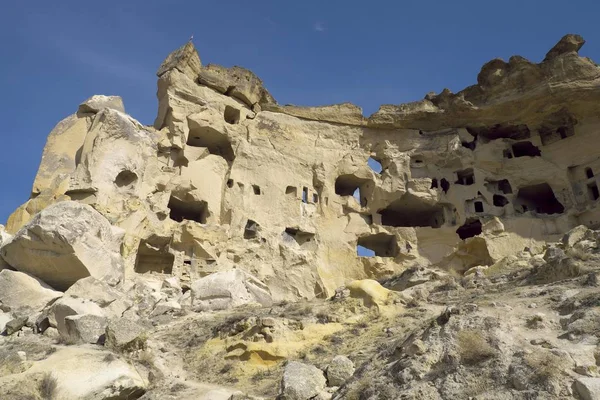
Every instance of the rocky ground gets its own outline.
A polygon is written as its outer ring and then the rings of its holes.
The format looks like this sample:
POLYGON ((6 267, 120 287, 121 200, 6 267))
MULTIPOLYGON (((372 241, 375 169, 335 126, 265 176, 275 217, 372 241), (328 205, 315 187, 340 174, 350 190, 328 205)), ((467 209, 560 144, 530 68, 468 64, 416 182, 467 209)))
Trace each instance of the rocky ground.
POLYGON ((380 282, 370 280, 356 281, 339 289, 334 297, 311 302, 281 303, 272 306, 246 305, 219 311, 203 311, 186 304, 187 292, 175 278, 157 274, 140 276, 127 288, 116 289, 89 277, 81 280, 36 312, 33 303, 52 296, 53 291, 23 280, 21 273, 7 269, 0 272, 0 293, 4 311, 0 316, 0 390, 3 399, 272 399, 519 399, 600 398, 598 335, 600 331, 600 293, 597 286, 600 269, 600 232, 579 227, 566 234, 562 242, 549 244, 541 255, 522 251, 489 267, 476 267, 459 276, 421 267, 410 268, 400 275, 380 282))

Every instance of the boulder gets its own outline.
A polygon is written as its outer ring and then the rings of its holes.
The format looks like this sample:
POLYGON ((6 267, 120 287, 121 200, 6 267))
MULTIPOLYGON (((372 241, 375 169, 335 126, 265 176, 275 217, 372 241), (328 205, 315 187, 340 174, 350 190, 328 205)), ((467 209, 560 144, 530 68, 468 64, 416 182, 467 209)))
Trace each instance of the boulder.
POLYGON ((10 242, 3 246, 1 250, 2 256, 8 263, 19 271, 28 273, 41 279, 56 289, 65 290, 80 279, 90 276, 116 285, 123 277, 123 262, 120 252, 123 231, 118 228, 113 228, 104 217, 90 206, 72 201, 65 201, 51 205, 38 214, 18 232, 10 242))
POLYGON ((218 272, 197 280, 192 283, 192 303, 193 307, 203 310, 217 310, 230 308, 252 303, 256 303, 266 306, 271 305, 273 301, 268 287, 256 278, 247 273, 237 269, 233 270, 218 272))
POLYGON ((56 389, 53 399, 101 400, 110 399, 137 399, 143 395, 148 382, 140 376, 135 367, 120 359, 112 359, 108 364, 107 355, 112 354, 104 350, 75 346, 70 346, 59 349, 44 360, 35 362, 25 373, 0 378, 0 392, 5 393, 4 389, 8 383, 21 382, 21 385, 31 385, 31 381, 37 376, 51 374, 56 380, 56 389))
POLYGON ((351 378, 355 371, 354 364, 350 359, 343 355, 339 355, 333 358, 326 371, 328 386, 341 386, 346 381, 351 378))
POLYGON ((123 102, 121 96, 116 96, 94 95, 86 100, 81 104, 79 105, 78 112, 81 113, 96 113, 105 108, 113 109, 124 113, 125 111, 123 102))
POLYGON ((50 313, 50 324, 56 326, 61 336, 65 338, 71 337, 67 328, 65 319, 69 316, 82 315, 92 315, 100 317, 105 317, 105 313, 103 311, 98 305, 91 301, 65 296, 55 302, 50 313))
POLYGON ((43 282, 38 279, 22 272, 5 269, 0 272, 0 305, 5 309, 10 309, 14 314, 28 315, 40 311, 49 303, 63 295, 64 294, 53 289, 43 282))
POLYGON ((145 346, 146 337, 145 333, 147 329, 140 320, 134 320, 126 318, 111 319, 105 329, 105 347, 119 351, 130 351, 144 348, 145 346))
POLYGON ((299 362, 291 361, 286 364, 282 380, 281 389, 281 400, 308 400, 313 398, 319 394, 325 387, 326 381, 322 371, 311 365, 304 364, 299 362))
POLYGON ((573 385, 574 390, 579 396, 583 400, 595 400, 600 399, 600 378, 596 377, 583 377, 576 380, 573 385))
POLYGON ((98 343, 101 337, 105 332, 107 324, 107 318, 102 316, 87 314, 81 315, 71 315, 64 318, 65 329, 68 340, 72 343, 89 343, 94 344, 98 343))

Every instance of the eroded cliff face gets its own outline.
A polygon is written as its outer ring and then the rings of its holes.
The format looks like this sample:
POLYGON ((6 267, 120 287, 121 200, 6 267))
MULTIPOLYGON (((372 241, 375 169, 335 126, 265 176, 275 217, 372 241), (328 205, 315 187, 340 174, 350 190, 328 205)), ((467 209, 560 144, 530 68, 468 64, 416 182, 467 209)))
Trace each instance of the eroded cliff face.
POLYGON ((30 199, 11 216, 6 229, 13 234, 46 206, 69 199, 92 206, 114 226, 125 230, 122 249, 125 280, 135 274, 162 273, 180 276, 184 286, 215 272, 240 269, 264 282, 275 301, 332 296, 337 288, 355 279, 382 278, 400 273, 408 267, 431 265, 462 273, 476 265, 492 266, 504 257, 528 249, 535 255, 546 241, 553 241, 571 228, 580 224, 595 227, 600 223, 599 190, 596 175, 600 170, 597 130, 600 122, 595 106, 600 100, 600 68, 593 62, 576 54, 585 41, 577 35, 566 35, 538 65, 515 55, 508 62, 493 60, 483 66, 475 85, 457 93, 428 94, 423 101, 400 105, 386 105, 367 119, 359 107, 349 104, 318 107, 279 106, 255 74, 240 67, 203 66, 192 42, 170 54, 158 71, 158 114, 153 127, 143 126, 125 113, 119 97, 94 96, 51 131, 30 199), (357 256, 358 245, 375 251, 375 257, 357 256))

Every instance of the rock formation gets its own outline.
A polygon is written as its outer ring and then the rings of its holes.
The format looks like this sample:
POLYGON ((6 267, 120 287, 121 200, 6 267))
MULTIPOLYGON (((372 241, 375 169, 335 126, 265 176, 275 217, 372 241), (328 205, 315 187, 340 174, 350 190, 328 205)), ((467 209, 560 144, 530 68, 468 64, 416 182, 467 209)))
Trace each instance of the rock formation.
MULTIPOLYGON (((352 389, 377 399, 389 387, 399 387, 416 398, 460 398, 466 393, 447 387, 438 390, 421 382, 434 363, 429 347, 439 354, 468 340, 478 345, 480 353, 447 355, 470 366, 496 357, 499 350, 488 343, 507 349, 517 346, 502 335, 510 331, 509 323, 498 325, 494 334, 479 334, 487 315, 484 311, 465 322, 465 315, 475 308, 438 309, 446 300, 435 297, 434 282, 447 281, 435 290, 453 291, 453 276, 464 277, 463 290, 499 283, 488 277, 500 275, 533 285, 577 278, 592 271, 580 265, 584 253, 596 253, 600 222, 600 153, 594 144, 597 138, 600 67, 577 53, 585 41, 579 35, 566 35, 538 65, 518 56, 486 62, 473 85, 455 94, 446 89, 410 104, 384 105, 368 118, 353 104, 307 107, 278 104, 257 76, 244 68, 203 65, 191 41, 168 56, 158 70, 158 114, 153 126, 144 126, 127 114, 119 96, 93 96, 54 128, 49 136, 29 200, 17 209, 0 232, 0 323, 23 317, 22 325, 68 344, 91 343, 134 354, 142 360, 153 347, 146 344, 146 331, 180 314, 227 313, 235 309, 275 309, 288 302, 309 301, 329 308, 323 299, 334 299, 339 317, 314 316, 321 325, 308 325, 296 318, 277 320, 243 318, 216 329, 199 352, 209 358, 223 350, 225 359, 271 366, 296 358, 302 346, 313 346, 342 329, 348 307, 365 318, 389 318, 419 304, 428 304, 435 329, 446 330, 450 338, 416 331, 395 346, 392 366, 381 367, 390 356, 382 351, 368 367, 354 369, 357 360, 338 355, 321 368, 292 361, 284 368, 281 398, 351 398, 352 389), (385 370, 387 375, 399 376, 397 383, 382 382, 380 391, 369 394, 351 376, 385 370), (22 285, 28 296, 19 299, 17 285, 22 285), (563 244, 548 247, 571 231, 563 244), (312 376, 304 380, 295 371, 312 376), (367 257, 361 247, 374 253, 367 257)), ((78 388, 63 389, 91 399, 138 397, 145 392, 148 378, 122 366, 118 375, 101 377, 93 394, 78 388)), ((242 399, 232 390, 204 387, 180 388, 180 399, 207 393, 242 399)), ((573 385, 580 396, 594 398, 598 385, 594 373, 573 385)), ((527 389, 524 372, 506 377, 518 391, 527 389)), ((43 371, 50 358, 19 377, 43 371)), ((512 368, 521 361, 502 357, 502 366, 512 368)), ((82 350, 81 357, 98 362, 96 353, 82 350)), ((71 354, 66 349, 52 357, 61 360, 71 354)), ((561 390, 547 389, 552 396, 565 394, 561 390)), ((0 373, 0 391, 8 386, 0 373)))

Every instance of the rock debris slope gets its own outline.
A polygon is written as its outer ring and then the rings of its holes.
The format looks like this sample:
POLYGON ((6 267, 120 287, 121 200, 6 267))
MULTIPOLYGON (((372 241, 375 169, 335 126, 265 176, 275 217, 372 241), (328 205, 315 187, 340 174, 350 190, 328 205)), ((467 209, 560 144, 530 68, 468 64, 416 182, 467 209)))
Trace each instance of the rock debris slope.
POLYGON ((597 277, 600 216, 598 178, 600 159, 597 140, 600 67, 577 53, 585 41, 579 35, 565 35, 538 65, 518 56, 485 63, 474 85, 455 94, 446 89, 414 103, 385 106, 368 118, 352 103, 310 108, 278 104, 255 74, 243 68, 203 65, 191 41, 168 56, 158 70, 158 114, 153 126, 144 126, 126 114, 122 100, 115 96, 93 96, 50 132, 29 200, 15 211, 0 232, 0 353, 0 390, 4 398, 161 399, 241 399, 252 398, 310 399, 599 398, 597 277), (87 377, 89 364, 100 372, 87 377))

